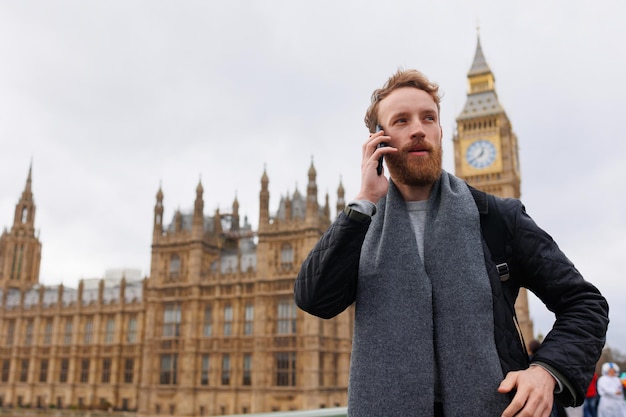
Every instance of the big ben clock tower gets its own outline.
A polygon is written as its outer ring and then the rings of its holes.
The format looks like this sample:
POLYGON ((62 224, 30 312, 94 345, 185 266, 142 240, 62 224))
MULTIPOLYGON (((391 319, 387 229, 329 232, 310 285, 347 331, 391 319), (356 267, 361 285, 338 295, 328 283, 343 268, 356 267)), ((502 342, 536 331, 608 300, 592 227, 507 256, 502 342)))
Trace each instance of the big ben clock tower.
MULTIPOLYGON (((455 174, 476 188, 501 197, 520 198, 520 174, 517 138, 506 113, 499 102, 495 89, 495 78, 486 61, 478 38, 474 60, 468 73, 469 89, 465 105, 461 113, 456 119, 457 126, 453 139, 455 162, 455 174)), ((533 324, 529 316, 528 301, 526 289, 522 288, 516 302, 516 312, 521 332, 526 342, 533 340, 533 324)))
POLYGON ((517 140, 506 113, 499 102, 495 89, 495 78, 485 60, 479 38, 475 55, 469 74, 468 72, 469 90, 466 103, 461 113, 456 119, 457 129, 454 137, 455 167, 456 175, 464 179, 473 186, 484 191, 503 197, 520 198, 520 178, 517 140))

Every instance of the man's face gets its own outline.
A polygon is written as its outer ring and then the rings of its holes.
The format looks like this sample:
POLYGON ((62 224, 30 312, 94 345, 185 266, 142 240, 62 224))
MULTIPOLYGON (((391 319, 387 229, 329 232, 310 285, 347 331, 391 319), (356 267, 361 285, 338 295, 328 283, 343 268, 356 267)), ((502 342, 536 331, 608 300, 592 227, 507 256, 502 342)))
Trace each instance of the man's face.
POLYGON ((442 162, 442 130, 440 125, 437 105, 431 96, 425 91, 411 87, 402 87, 392 92, 379 103, 378 116, 379 123, 383 128, 385 135, 390 136, 389 145, 398 149, 398 153, 390 154, 385 156, 391 178, 399 183, 411 186, 423 186, 432 184, 441 176, 442 162))

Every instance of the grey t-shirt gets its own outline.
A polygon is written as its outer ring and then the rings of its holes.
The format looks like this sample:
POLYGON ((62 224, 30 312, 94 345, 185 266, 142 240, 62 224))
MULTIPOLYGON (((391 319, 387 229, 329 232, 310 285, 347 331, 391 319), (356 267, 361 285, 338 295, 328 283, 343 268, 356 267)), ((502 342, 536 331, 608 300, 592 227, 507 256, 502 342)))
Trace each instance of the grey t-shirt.
POLYGON ((422 201, 410 201, 406 202, 406 206, 416 238, 418 248, 418 252, 423 263, 424 260, 424 233, 428 203, 427 199, 422 201))

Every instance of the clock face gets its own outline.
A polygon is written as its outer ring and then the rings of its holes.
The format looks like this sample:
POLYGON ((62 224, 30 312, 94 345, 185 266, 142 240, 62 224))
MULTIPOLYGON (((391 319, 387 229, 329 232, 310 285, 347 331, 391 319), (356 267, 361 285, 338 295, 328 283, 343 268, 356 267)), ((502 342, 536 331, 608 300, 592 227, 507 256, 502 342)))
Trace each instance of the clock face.
POLYGON ((480 169, 488 167, 494 162, 496 155, 496 147, 490 141, 484 140, 477 140, 471 144, 467 149, 465 157, 468 163, 475 168, 480 169))

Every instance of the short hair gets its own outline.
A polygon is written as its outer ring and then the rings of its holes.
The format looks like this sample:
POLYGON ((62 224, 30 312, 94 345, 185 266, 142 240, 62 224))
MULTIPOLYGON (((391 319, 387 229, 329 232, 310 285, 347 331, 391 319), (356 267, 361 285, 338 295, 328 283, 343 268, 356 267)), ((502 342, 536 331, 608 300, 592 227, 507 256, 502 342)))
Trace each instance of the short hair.
POLYGON ((382 88, 374 90, 371 97, 371 103, 366 112, 364 120, 366 126, 372 134, 375 132, 378 121, 378 109, 380 101, 386 97, 395 90, 404 87, 413 87, 427 92, 433 99, 437 106, 438 113, 440 109, 441 96, 439 94, 439 87, 436 83, 430 82, 425 75, 415 69, 405 70, 399 69, 396 73, 389 78, 382 88))

